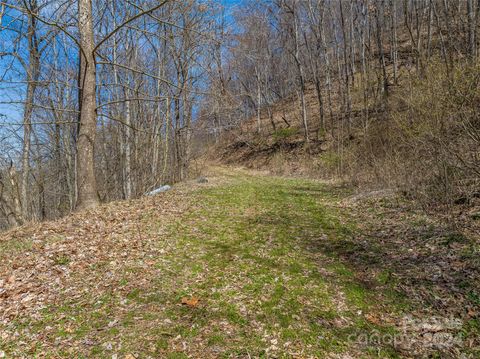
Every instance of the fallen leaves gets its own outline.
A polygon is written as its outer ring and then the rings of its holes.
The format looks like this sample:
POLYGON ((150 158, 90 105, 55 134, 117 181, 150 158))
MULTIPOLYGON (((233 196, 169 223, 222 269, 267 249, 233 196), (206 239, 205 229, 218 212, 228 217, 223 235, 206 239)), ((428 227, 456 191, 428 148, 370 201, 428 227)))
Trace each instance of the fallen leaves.
MULTIPOLYGON (((307 218, 318 218, 302 207, 290 203, 282 196, 276 200, 246 196, 243 187, 234 188, 238 197, 249 211, 227 218, 222 217, 225 210, 224 206, 191 200, 170 193, 166 202, 151 198, 106 205, 95 211, 75 214, 55 222, 40 223, 0 235, 0 243, 11 242, 15 251, 0 256, 0 343, 27 343, 3 355, 10 357, 27 357, 25 348, 33 348, 40 353, 48 353, 60 348, 68 348, 89 358, 93 350, 109 351, 112 359, 132 359, 143 357, 148 348, 157 357, 164 357, 167 352, 185 352, 191 357, 219 357, 223 347, 248 345, 247 339, 236 336, 240 325, 265 338, 265 347, 275 355, 284 352, 294 357, 309 358, 308 353, 316 349, 315 344, 308 346, 302 340, 287 342, 276 336, 279 322, 291 314, 290 325, 299 333, 311 331, 311 317, 306 314, 314 308, 334 308, 338 316, 316 319, 315 327, 336 332, 355 326, 357 320, 362 319, 379 327, 398 324, 396 314, 387 314, 379 307, 359 310, 347 299, 344 283, 336 282, 336 272, 324 266, 329 263, 315 246, 316 254, 309 253, 320 266, 314 270, 292 267, 292 272, 269 267, 269 275, 264 277, 251 270, 261 263, 288 263, 292 260, 310 263, 302 244, 295 242, 307 238, 315 238, 315 243, 328 243, 328 236, 308 221, 303 232, 292 236, 287 251, 270 252, 272 248, 284 249, 274 233, 290 233, 290 223, 297 229, 307 218), (210 244, 235 245, 225 258, 225 266, 205 266, 205 255, 218 252, 210 244), (252 230, 255 259, 237 253, 237 234, 252 230), (278 289, 282 296, 269 317, 275 326, 269 333, 268 324, 259 316, 273 305, 271 299, 278 289), (266 209, 268 205, 279 205, 303 219, 298 221, 282 221, 297 217, 274 211, 276 218, 266 209), (293 315, 287 305, 297 290, 304 294, 291 300, 303 309, 293 315), (202 215, 186 221, 179 215, 202 207, 202 215), (319 303, 314 293, 329 294, 329 304, 319 303), (246 285, 261 284, 262 291, 253 293, 245 290, 246 285), (236 234, 228 237, 210 235, 223 231, 224 227, 236 234), (331 284, 332 291, 319 282, 318 273, 331 284), (31 320, 38 321, 42 330, 35 332, 30 324, 31 320), (204 231, 201 227, 215 224, 215 231, 204 231), (263 223, 251 223, 251 218, 267 218, 263 223), (211 286, 217 274, 222 286, 211 286), (199 266, 183 266, 182 258, 199 266), (19 248, 14 246, 19 241, 30 243, 19 248), (202 236, 210 236, 206 242, 196 240, 202 236), (216 344, 208 347, 205 340, 212 340, 216 344), (251 225, 262 225, 265 233, 251 225), (208 296, 208 311, 202 312, 206 302, 208 296), (64 314, 57 308, 66 304, 64 314), (212 289, 213 296, 202 288, 212 289), (85 332, 77 338, 79 329, 85 332), (179 218, 183 220, 170 227, 179 218), (184 297, 177 295, 183 289, 184 297), (17 329, 21 323, 26 329, 17 329), (83 315, 92 311, 94 315, 83 315)), ((363 225, 377 224, 380 228, 367 238, 360 235, 355 239, 356 249, 347 259, 354 266, 365 252, 368 259, 380 259, 375 267, 367 260, 369 272, 356 267, 355 274, 367 278, 388 274, 388 284, 399 282, 397 289, 407 287, 418 296, 420 280, 436 274, 438 283, 455 284, 449 276, 457 273, 461 279, 475 273, 470 262, 457 255, 464 242, 455 243, 459 249, 444 245, 441 238, 437 240, 424 231, 416 233, 402 232, 402 224, 407 230, 414 227, 398 214, 390 213, 386 219, 368 218, 370 211, 362 211, 361 200, 350 210, 363 225), (436 252, 445 255, 433 257, 436 252), (399 266, 406 262, 413 265, 399 266), (409 283, 405 279, 417 280, 409 283)), ((462 305, 470 319, 478 317, 478 308, 462 305)), ((227 210, 237 206, 226 191, 227 210)), ((267 182, 268 187, 258 187, 277 195, 267 182)), ((364 290, 383 290, 384 285, 364 290)), ((322 336, 319 340, 329 342, 322 336)))
POLYGON ((197 297, 193 296, 189 298, 187 297, 183 297, 181 300, 181 304, 193 308, 197 307, 200 301, 201 300, 197 297))
MULTIPOLYGON (((160 206, 157 199, 145 198, 130 202, 109 203, 94 210, 76 213, 56 221, 38 223, 13 229, 0 234, 0 335, 0 342, 19 342, 19 334, 25 342, 41 342, 43 352, 58 346, 57 338, 46 333, 60 327, 55 325, 41 334, 35 333, 27 329, 18 334, 17 323, 41 319, 46 308, 54 308, 60 303, 89 303, 106 296, 119 294, 126 289, 118 285, 125 277, 125 268, 141 271, 142 275, 137 282, 144 286, 148 286, 148 281, 144 282, 145 278, 151 278, 158 270, 153 259, 158 257, 157 248, 159 236, 150 230, 150 221, 143 218, 161 218, 167 223, 187 209, 188 201, 179 199, 186 197, 190 189, 161 196, 165 199, 160 206), (142 230, 141 237, 138 233, 139 226, 142 230)), ((78 352, 89 353, 89 344, 82 339, 68 344, 78 352)), ((71 331, 66 324, 61 330, 69 335, 71 331)), ((108 328, 115 326, 116 322, 110 319, 108 328)), ((126 306, 126 300, 119 303, 126 306)), ((52 322, 58 318, 52 317, 52 322)), ((74 329, 79 327, 74 323, 74 329)))
POLYGON ((379 326, 382 325, 382 321, 374 315, 372 314, 366 314, 365 318, 371 323, 379 326))

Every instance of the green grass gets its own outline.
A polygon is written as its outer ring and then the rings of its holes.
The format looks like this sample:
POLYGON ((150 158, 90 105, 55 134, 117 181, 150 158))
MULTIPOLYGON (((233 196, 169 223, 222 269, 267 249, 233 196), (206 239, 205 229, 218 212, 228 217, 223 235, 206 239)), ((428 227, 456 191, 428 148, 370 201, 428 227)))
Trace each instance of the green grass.
POLYGON ((10 256, 17 254, 30 249, 34 246, 32 240, 28 239, 19 239, 21 240, 10 241, 6 241, 0 242, 0 260, 3 260, 10 256))
POLYGON ((298 133, 298 129, 296 128, 283 128, 273 132, 273 137, 275 140, 276 141, 283 140, 294 135, 298 133))
MULTIPOLYGON (((396 357, 392 347, 363 348, 354 341, 357 336, 377 332, 391 333, 394 329, 386 325, 375 325, 365 320, 365 314, 376 311, 378 305, 386 306, 377 289, 369 289, 355 278, 354 272, 333 255, 322 250, 321 242, 339 243, 356 229, 351 223, 342 223, 334 209, 324 203, 341 196, 315 181, 242 175, 221 186, 191 192, 191 210, 165 225, 161 218, 150 218, 149 235, 155 235, 160 227, 165 230, 154 246, 164 252, 153 259, 156 276, 147 277, 147 284, 140 285, 141 272, 125 266, 117 286, 99 299, 92 294, 45 309, 39 318, 26 322, 18 321, 18 327, 28 327, 30 333, 42 333, 52 343, 58 338, 63 338, 69 343, 77 343, 87 357, 111 357, 113 353, 169 358, 250 356, 255 357, 291 357, 295 352, 307 356, 322 357, 329 353, 353 352, 366 357, 396 357), (195 307, 181 305, 182 297, 200 297, 199 305, 195 307), (104 343, 113 343, 111 350, 104 343)), ((29 355, 34 355, 43 349, 38 345, 25 351, 29 355)), ((57 265, 68 265, 68 257, 55 259, 57 265)), ((61 353, 52 349, 50 355, 71 356, 70 352, 61 353)), ((4 343, 7 351, 26 350, 11 348, 12 343, 4 343)), ((397 311, 393 304, 388 304, 388 311, 397 311)))

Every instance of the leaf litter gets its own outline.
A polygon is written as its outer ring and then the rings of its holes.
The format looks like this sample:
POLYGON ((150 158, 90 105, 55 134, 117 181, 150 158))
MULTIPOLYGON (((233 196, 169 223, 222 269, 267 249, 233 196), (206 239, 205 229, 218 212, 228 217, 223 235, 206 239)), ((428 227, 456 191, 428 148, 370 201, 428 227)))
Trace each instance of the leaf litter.
MULTIPOLYGON (((285 355, 296 358, 331 357, 391 357, 435 352, 438 348, 425 346, 425 341, 418 341, 414 349, 380 343, 365 345, 351 339, 353 335, 401 329, 405 312, 414 316, 408 327, 410 338, 418 338, 418 333, 445 332, 452 329, 442 321, 417 323, 418 318, 455 316, 463 319, 464 346, 472 353, 477 349, 476 333, 478 313, 473 292, 476 282, 468 279, 466 288, 461 288, 457 273, 464 273, 462 279, 477 270, 463 244, 455 239, 445 245, 445 234, 435 232, 424 240, 400 211, 388 212, 384 203, 374 203, 369 199, 347 203, 336 200, 346 196, 327 188, 319 199, 297 185, 323 187, 314 181, 273 178, 249 171, 216 168, 215 177, 206 184, 186 184, 175 186, 174 190, 157 196, 109 204, 55 221, 23 226, 0 235, 0 357, 69 357, 76 355, 113 358, 164 357, 168 354, 197 358, 276 356, 285 355), (408 296, 408 307, 399 310, 388 293, 392 287, 408 296), (327 219, 326 207, 331 207, 338 219, 327 219), (352 235, 346 226, 352 221, 358 224, 352 235), (427 291, 422 289, 426 279, 435 285, 427 291), (453 304, 460 299, 461 310, 453 304), (410 253, 417 245, 421 252, 410 253), (377 251, 380 243, 385 252, 377 251)), ((460 353, 458 345, 441 352, 453 358, 460 353)))

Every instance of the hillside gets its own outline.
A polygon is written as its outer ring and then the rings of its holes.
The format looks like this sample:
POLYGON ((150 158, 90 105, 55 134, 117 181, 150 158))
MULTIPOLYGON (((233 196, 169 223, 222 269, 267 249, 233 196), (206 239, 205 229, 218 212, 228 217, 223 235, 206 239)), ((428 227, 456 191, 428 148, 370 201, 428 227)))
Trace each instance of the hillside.
POLYGON ((450 75, 434 61, 425 71, 420 79, 414 69, 410 72, 400 68, 401 78, 396 85, 390 87, 388 95, 369 100, 367 106, 363 100, 363 86, 358 78, 351 90, 351 111, 347 113, 341 108, 341 100, 336 92, 332 94, 332 112, 324 115, 325 127, 320 126, 320 113, 315 88, 311 84, 306 87, 305 96, 309 141, 305 140, 299 97, 295 95, 279 100, 267 108, 262 108, 260 120, 255 116, 224 132, 220 138, 209 152, 209 159, 232 165, 240 164, 253 169, 267 170, 276 175, 298 175, 311 178, 340 179, 360 188, 381 189, 393 189, 416 201, 425 208, 444 211, 459 205, 465 206, 467 211, 478 212, 480 202, 478 162, 479 140, 479 118, 475 109, 480 97, 478 82, 480 70, 479 64, 458 63, 450 75))
POLYGON ((265 108, 261 111, 260 122, 260 132, 258 132, 258 120, 257 115, 244 122, 240 123, 239 127, 226 131, 221 138, 220 143, 214 146, 212 160, 219 152, 221 161, 228 164, 239 164, 255 169, 267 169, 278 174, 294 174, 319 175, 311 167, 309 163, 312 157, 308 155, 318 155, 333 147, 333 140, 330 134, 325 133, 318 137, 320 131, 318 123, 319 111, 314 87, 311 85, 307 87, 306 96, 307 111, 312 139, 309 146, 310 154, 306 153, 305 143, 301 120, 300 110, 297 96, 291 96, 274 103, 269 109, 265 108))
POLYGON ((479 227, 452 231, 445 226, 442 218, 434 218, 414 210, 390 193, 368 193, 353 196, 349 189, 328 182, 268 176, 264 173, 216 166, 209 171, 207 184, 187 183, 176 185, 172 191, 152 197, 113 203, 56 221, 21 227, 0 235, 0 352, 2 357, 38 357, 163 358, 276 357, 309 358, 408 357, 431 354, 456 358, 462 353, 474 356, 480 354, 478 310, 480 267, 476 253, 479 244, 472 239, 479 227))

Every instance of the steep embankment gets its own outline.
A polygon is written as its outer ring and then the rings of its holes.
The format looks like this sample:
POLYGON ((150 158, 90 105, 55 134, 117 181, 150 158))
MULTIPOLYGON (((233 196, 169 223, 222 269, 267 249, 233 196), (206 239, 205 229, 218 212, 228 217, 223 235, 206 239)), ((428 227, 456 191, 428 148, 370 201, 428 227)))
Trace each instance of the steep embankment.
POLYGON ((478 288, 479 268, 469 233, 449 232, 439 222, 401 207, 396 199, 375 194, 361 198, 338 186, 311 180, 281 178, 240 170, 216 168, 208 184, 186 183, 158 196, 132 201, 108 204, 96 210, 78 213, 58 221, 22 227, 2 234, 0 240, 0 354, 9 357, 70 357, 74 356, 142 358, 147 357, 177 358, 260 357, 378 357, 413 356, 419 353, 438 352, 444 357, 458 357, 460 352, 479 354, 478 288))
POLYGON ((306 93, 306 102, 310 137, 309 154, 306 153, 304 134, 301 119, 300 107, 296 95, 286 98, 274 104, 269 108, 263 108, 261 112, 260 121, 255 117, 224 133, 219 142, 211 151, 213 159, 219 159, 224 163, 236 165, 240 164, 254 169, 266 169, 278 174, 319 174, 312 166, 319 158, 315 156, 332 147, 331 133, 323 133, 319 127, 319 109, 314 86, 308 86, 306 93))
POLYGON ((257 169, 267 169, 275 174, 299 174, 317 178, 341 178, 362 188, 393 188, 428 208, 445 212, 460 204, 472 214, 472 221, 478 215, 480 207, 479 177, 480 125, 477 108, 480 98, 480 68, 477 64, 459 63, 450 71, 433 61, 425 69, 421 77, 402 68, 401 80, 386 93, 375 92, 375 96, 367 99, 360 80, 351 88, 352 110, 347 112, 338 105, 343 102, 332 93, 332 112, 325 110, 325 129, 319 127, 320 122, 318 102, 313 87, 307 90, 307 108, 310 142, 304 139, 298 100, 294 97, 285 99, 263 111, 259 130, 255 117, 226 133, 212 151, 213 157, 229 164, 240 164, 257 169))

